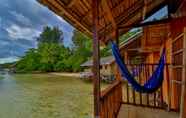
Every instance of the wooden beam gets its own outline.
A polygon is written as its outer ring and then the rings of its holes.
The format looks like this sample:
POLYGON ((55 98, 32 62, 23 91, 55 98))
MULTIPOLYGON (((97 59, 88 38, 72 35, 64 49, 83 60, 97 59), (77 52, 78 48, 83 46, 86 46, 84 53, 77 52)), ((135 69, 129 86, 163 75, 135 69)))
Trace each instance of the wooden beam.
MULTIPOLYGON (((119 27, 120 23, 126 22, 129 18, 132 18, 135 14, 136 16, 136 12, 140 10, 142 7, 143 9, 143 0, 139 0, 131 7, 127 8, 124 12, 117 16, 115 20, 117 25, 118 25, 119 27)), ((104 28, 100 29, 100 33, 103 33, 106 27, 106 29, 110 29, 112 28, 111 25, 112 24, 109 24, 104 28)), ((120 9, 118 8, 125 4, 125 1, 122 1, 119 5, 111 9, 120 9)), ((107 30, 106 35, 110 34, 113 30, 107 31, 109 30, 107 30)), ((121 29, 120 27, 119 29, 121 29)))
POLYGON ((93 20, 93 81, 94 87, 93 85, 94 93, 94 118, 100 118, 100 60, 99 62, 100 58, 99 43, 99 36, 98 27, 99 7, 99 0, 92 0, 92 12, 93 18, 92 16, 93 20))
POLYGON ((117 25, 114 18, 111 10, 108 4, 108 1, 106 0, 102 0, 102 5, 103 9, 105 12, 112 25, 114 29, 117 29, 117 25))
POLYGON ((141 53, 146 52, 156 52, 160 51, 160 48, 162 47, 158 46, 152 46, 154 47, 150 47, 138 48, 132 48, 126 49, 124 50, 131 51, 137 51, 141 53))
POLYGON ((69 4, 66 6, 70 8, 71 7, 79 1, 80 0, 71 0, 69 4))
POLYGON ((152 21, 148 21, 143 23, 128 25, 129 26, 121 26, 117 28, 122 29, 128 28, 126 29, 130 28, 134 28, 146 26, 159 24, 168 23, 173 19, 171 18, 166 18, 164 19, 152 21))
POLYGON ((90 29, 85 26, 77 19, 71 14, 70 14, 68 10, 66 9, 65 8, 64 4, 62 4, 60 0, 38 0, 38 1, 46 6, 57 14, 63 16, 61 15, 65 15, 67 18, 72 20, 73 22, 73 24, 71 25, 75 26, 77 25, 82 28, 82 30, 86 32, 89 36, 93 34, 92 33, 90 30, 92 29, 90 29))
MULTIPOLYGON (((146 13, 145 19, 149 17, 155 13, 159 10, 166 6, 168 3, 167 1, 169 0, 164 0, 162 3, 152 9, 150 12, 146 13)), ((157 1, 158 1, 159 0, 157 0, 157 1)))
POLYGON ((59 7, 61 9, 61 13, 64 14, 69 17, 68 18, 69 18, 75 22, 75 24, 79 25, 81 27, 87 32, 91 34, 91 31, 85 26, 77 18, 74 17, 71 12, 67 8, 65 8, 65 6, 63 5, 60 0, 53 0, 53 2, 51 2, 52 3, 54 2, 56 6, 59 7), (55 2, 54 1, 55 1, 55 2))
POLYGON ((175 13, 179 7, 185 0, 169 0, 168 7, 169 14, 170 13, 175 13))
MULTIPOLYGON (((125 22, 132 18, 134 16, 138 13, 139 13, 140 10, 140 13, 143 9, 144 4, 143 0, 139 0, 137 1, 130 7, 126 9, 116 17, 116 23, 119 24, 123 24, 123 22, 125 22)), ((124 1, 114 9, 119 9, 119 6, 120 8, 122 4, 125 4, 125 1, 124 1)))
POLYGON ((145 20, 147 9, 147 0, 144 0, 144 5, 142 15, 142 19, 145 20))

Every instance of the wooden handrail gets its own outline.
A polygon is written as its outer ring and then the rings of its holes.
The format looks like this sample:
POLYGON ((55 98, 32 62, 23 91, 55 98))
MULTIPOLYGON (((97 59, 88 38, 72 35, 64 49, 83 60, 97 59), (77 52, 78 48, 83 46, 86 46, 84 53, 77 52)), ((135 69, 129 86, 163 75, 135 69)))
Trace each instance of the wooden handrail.
POLYGON ((101 93, 101 99, 102 99, 110 93, 112 92, 112 90, 120 84, 121 84, 121 81, 115 81, 115 82, 108 87, 109 88, 104 89, 101 93))
POLYGON ((114 83, 101 92, 100 101, 101 110, 100 113, 101 118, 117 118, 117 115, 120 109, 120 107, 122 103, 122 82, 120 81, 115 81, 114 83))
MULTIPOLYGON (((142 65, 147 66, 156 65, 160 65, 157 63, 142 63, 140 64, 125 64, 128 66, 138 66, 142 65)), ((171 65, 171 63, 165 63, 165 65, 171 65)))

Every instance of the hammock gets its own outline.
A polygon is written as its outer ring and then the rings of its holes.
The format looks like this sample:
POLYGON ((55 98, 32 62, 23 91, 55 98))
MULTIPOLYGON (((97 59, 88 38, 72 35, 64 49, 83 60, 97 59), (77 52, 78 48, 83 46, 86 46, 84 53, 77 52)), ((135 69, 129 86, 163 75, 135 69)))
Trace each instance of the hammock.
POLYGON ((140 85, 135 79, 133 75, 131 74, 127 68, 126 64, 124 63, 122 58, 119 52, 119 50, 117 46, 113 41, 112 44, 112 51, 115 58, 116 62, 117 63, 119 67, 123 77, 125 77, 125 78, 131 85, 135 91, 142 93, 152 93, 159 89, 159 86, 160 88, 163 82, 164 77, 163 73, 165 64, 165 48, 163 49, 162 54, 160 58, 159 63, 156 69, 148 80, 144 85, 140 85))

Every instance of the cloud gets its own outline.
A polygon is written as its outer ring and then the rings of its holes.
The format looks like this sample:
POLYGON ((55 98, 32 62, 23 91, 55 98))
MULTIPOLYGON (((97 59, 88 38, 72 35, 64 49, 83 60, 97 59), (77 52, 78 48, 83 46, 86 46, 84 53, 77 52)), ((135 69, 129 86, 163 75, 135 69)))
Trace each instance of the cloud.
POLYGON ((15 24, 12 24, 11 26, 6 29, 6 31, 7 31, 9 36, 13 39, 24 39, 33 40, 34 37, 39 35, 40 33, 40 31, 38 31, 35 29, 21 27, 15 24))
POLYGON ((60 28, 63 31, 64 35, 64 41, 66 46, 68 46, 72 44, 71 38, 73 34, 73 32, 72 34, 74 28, 70 25, 63 19, 60 17, 56 15, 46 7, 45 7, 41 5, 35 0, 0 0, 0 43, 0 58, 6 58, 13 55, 18 56, 24 55, 25 52, 30 48, 35 48, 37 44, 36 39, 36 37, 38 37, 40 32, 42 32, 44 26, 48 25, 51 26, 56 26, 60 28))
POLYGON ((28 25, 32 23, 31 22, 30 19, 29 19, 20 13, 18 13, 15 11, 10 11, 10 12, 15 18, 18 22, 21 22, 28 25))

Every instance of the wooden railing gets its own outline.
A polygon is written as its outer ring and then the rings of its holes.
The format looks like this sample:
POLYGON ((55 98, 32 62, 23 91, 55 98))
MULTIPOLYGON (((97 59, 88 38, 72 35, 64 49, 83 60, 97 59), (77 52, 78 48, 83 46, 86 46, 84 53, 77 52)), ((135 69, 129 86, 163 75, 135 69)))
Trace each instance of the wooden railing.
MULTIPOLYGON (((127 81, 124 82, 123 87, 123 98, 124 104, 129 104, 141 106, 156 108, 166 108, 169 106, 170 102, 170 91, 169 82, 170 84, 169 75, 169 64, 167 64, 165 65, 164 78, 164 82, 166 82, 166 86, 161 87, 157 92, 150 94, 144 94, 134 91, 130 85, 129 85, 127 81), (164 99, 166 98, 167 100, 164 99), (164 92, 163 90, 164 88, 164 92)), ((157 67, 159 65, 157 64, 128 64, 127 66, 128 68, 135 77, 139 84, 140 83, 142 85, 147 82, 149 78, 157 67)))
POLYGON ((117 115, 119 111, 122 101, 122 82, 120 81, 115 81, 115 82, 103 91, 101 93, 100 104, 101 102, 101 110, 100 114, 101 118, 117 118, 117 115))
MULTIPOLYGON (((117 118, 117 115, 120 109, 121 104, 127 104, 140 106, 145 107, 157 108, 164 109, 171 109, 171 97, 172 93, 170 85, 171 78, 170 77, 170 71, 171 67, 170 63, 165 65, 164 76, 164 81, 162 87, 154 93, 150 94, 136 92, 127 82, 128 81, 122 81, 122 82, 118 80, 116 81, 107 88, 105 89, 101 92, 100 105, 101 108, 100 113, 101 118, 117 118)), ((142 85, 147 82, 149 78, 155 70, 157 68, 158 64, 128 64, 128 69, 135 75, 135 79, 139 82, 138 83, 142 85)))

